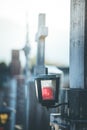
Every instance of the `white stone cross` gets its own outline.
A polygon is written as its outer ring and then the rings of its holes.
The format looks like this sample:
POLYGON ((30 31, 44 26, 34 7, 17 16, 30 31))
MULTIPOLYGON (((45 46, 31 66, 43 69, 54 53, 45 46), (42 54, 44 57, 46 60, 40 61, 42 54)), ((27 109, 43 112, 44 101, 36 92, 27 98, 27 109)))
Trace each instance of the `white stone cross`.
POLYGON ((44 59, 45 55, 45 38, 47 37, 48 33, 48 29, 45 25, 45 14, 39 14, 38 27, 38 32, 36 34, 36 40, 38 45, 36 46, 38 46, 37 51, 37 67, 39 65, 40 66, 44 66, 44 62, 45 58, 44 59))

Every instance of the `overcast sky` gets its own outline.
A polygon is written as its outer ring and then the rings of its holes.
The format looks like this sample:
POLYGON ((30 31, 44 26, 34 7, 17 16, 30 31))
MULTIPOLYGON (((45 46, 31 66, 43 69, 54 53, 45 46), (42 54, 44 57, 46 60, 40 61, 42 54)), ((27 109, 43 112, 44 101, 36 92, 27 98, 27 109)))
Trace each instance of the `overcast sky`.
POLYGON ((70 20, 70 0, 0 0, 0 20, 4 21, 3 27, 0 26, 1 29, 0 30, 0 54, 1 56, 0 60, 5 60, 9 61, 10 57, 10 51, 13 47, 15 50, 15 48, 19 49, 23 47, 25 43, 26 27, 26 12, 28 12, 29 30, 29 38, 31 46, 31 54, 32 56, 35 55, 36 45, 37 45, 35 41, 35 35, 37 31, 38 23, 38 17, 39 13, 45 13, 46 15, 46 25, 48 28, 48 36, 45 41, 46 50, 45 51, 46 55, 45 53, 46 60, 48 60, 52 62, 65 64, 68 65, 69 63, 69 32, 70 24, 69 26, 70 20), (11 29, 13 25, 14 26, 12 30, 10 31, 9 29, 11 24, 11 29), (4 34, 2 34, 2 30, 8 32, 4 34), (6 26, 8 26, 8 28, 5 26, 7 22, 10 23, 6 26), (13 35, 11 31, 15 32, 13 33, 13 35), (5 39, 9 39, 10 40, 5 40, 5 39), (7 28, 8 30, 8 31, 6 30, 7 28), (18 29, 13 29, 16 28, 18 29))

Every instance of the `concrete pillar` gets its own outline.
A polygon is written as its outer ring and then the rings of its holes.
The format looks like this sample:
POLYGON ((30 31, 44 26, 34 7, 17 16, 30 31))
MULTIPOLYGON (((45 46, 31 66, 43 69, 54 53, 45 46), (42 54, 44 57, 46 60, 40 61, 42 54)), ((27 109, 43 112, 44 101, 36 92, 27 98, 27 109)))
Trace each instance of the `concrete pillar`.
POLYGON ((73 88, 85 88, 85 87, 87 83, 87 54, 87 16, 86 18, 87 12, 87 1, 85 0, 71 0, 71 12, 70 16, 71 14, 70 30, 70 87, 73 88))

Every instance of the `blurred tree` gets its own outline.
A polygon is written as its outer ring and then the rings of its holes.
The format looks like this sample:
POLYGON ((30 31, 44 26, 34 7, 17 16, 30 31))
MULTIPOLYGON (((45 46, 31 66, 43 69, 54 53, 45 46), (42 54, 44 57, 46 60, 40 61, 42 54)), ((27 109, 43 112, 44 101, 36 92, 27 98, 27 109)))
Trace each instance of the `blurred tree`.
POLYGON ((9 67, 3 62, 1 62, 0 65, 0 87, 3 87, 5 82, 7 82, 9 75, 9 67))

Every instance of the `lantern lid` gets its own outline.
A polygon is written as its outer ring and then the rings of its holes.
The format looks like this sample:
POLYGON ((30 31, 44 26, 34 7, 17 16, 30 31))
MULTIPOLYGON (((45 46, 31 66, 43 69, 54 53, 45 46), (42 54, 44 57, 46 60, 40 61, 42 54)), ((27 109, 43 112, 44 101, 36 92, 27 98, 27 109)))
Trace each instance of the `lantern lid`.
POLYGON ((60 76, 56 74, 57 75, 53 74, 42 74, 38 75, 35 79, 37 80, 38 79, 46 79, 44 80, 48 79, 46 80, 53 79, 60 77, 60 76))

